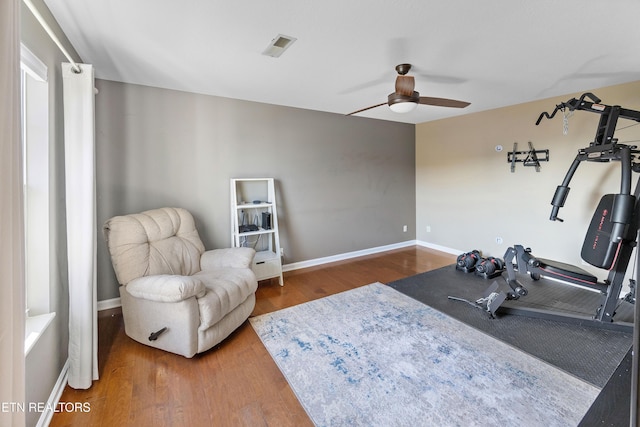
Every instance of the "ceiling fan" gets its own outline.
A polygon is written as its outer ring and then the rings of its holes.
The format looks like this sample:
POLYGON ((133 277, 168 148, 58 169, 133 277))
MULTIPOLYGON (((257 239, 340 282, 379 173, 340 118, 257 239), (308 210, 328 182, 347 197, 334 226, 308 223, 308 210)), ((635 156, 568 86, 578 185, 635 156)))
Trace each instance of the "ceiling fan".
POLYGON ((395 84, 395 92, 388 95, 388 101, 361 109, 346 115, 352 115, 387 104, 393 112, 404 113, 414 110, 418 104, 457 108, 463 108, 471 104, 470 103, 451 99, 428 97, 421 97, 419 93, 414 90, 415 84, 414 77, 407 75, 411 68, 411 64, 400 64, 395 67, 398 74, 395 84))

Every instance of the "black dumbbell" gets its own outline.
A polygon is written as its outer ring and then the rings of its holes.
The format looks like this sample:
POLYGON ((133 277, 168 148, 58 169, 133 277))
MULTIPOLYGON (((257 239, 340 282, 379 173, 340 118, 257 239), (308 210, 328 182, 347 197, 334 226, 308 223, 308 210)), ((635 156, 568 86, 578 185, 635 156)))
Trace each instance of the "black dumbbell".
POLYGON ((457 259, 456 264, 460 269, 470 270, 475 267, 478 262, 482 259, 480 254, 478 250, 474 250, 469 252, 459 255, 457 259))
POLYGON ((504 270, 504 262, 502 259, 493 257, 488 257, 479 262, 476 266, 476 271, 479 273, 484 273, 488 275, 494 274, 497 271, 504 270))

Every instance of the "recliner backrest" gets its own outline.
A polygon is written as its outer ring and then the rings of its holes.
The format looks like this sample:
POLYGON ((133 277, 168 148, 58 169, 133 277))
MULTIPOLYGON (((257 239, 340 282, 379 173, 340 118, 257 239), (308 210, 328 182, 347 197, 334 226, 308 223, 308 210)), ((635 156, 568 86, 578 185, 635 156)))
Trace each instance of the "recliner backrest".
POLYGON ((205 249, 196 229, 192 215, 187 210, 180 208, 160 208, 136 214, 117 216, 107 221, 103 227, 103 231, 109 250, 113 266, 119 283, 125 285, 134 279, 144 276, 163 274, 184 275, 191 275, 200 271, 200 258, 205 249))

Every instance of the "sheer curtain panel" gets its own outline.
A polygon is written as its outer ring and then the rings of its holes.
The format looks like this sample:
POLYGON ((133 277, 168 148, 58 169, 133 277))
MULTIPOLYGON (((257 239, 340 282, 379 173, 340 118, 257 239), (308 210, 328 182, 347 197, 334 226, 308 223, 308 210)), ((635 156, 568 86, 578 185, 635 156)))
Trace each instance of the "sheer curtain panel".
POLYGON ((22 181, 22 155, 20 131, 20 61, 19 0, 1 0, 0 5, 0 84, 0 261, 0 366, 0 425, 16 427, 25 425, 24 407, 25 403, 25 367, 24 344, 25 325, 24 236, 22 181))
POLYGON ((69 276, 69 367, 68 384, 75 389, 86 389, 91 387, 93 380, 98 380, 97 345, 96 244, 97 232, 95 184, 94 73, 92 65, 78 63, 81 73, 74 72, 72 64, 62 63, 63 83, 65 143, 65 168, 67 241, 69 276))

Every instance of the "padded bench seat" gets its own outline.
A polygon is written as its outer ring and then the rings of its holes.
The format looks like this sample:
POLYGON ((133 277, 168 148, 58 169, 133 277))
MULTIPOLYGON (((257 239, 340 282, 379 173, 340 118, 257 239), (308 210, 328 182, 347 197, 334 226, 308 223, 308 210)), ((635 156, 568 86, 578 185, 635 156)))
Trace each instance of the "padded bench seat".
MULTIPOLYGON (((535 259, 540 262, 539 268, 545 272, 547 276, 557 278, 566 281, 570 281, 579 282, 591 285, 598 285, 598 278, 585 270, 573 265, 551 260, 540 258, 535 259)), ((606 288, 604 284, 601 287, 606 288)))

